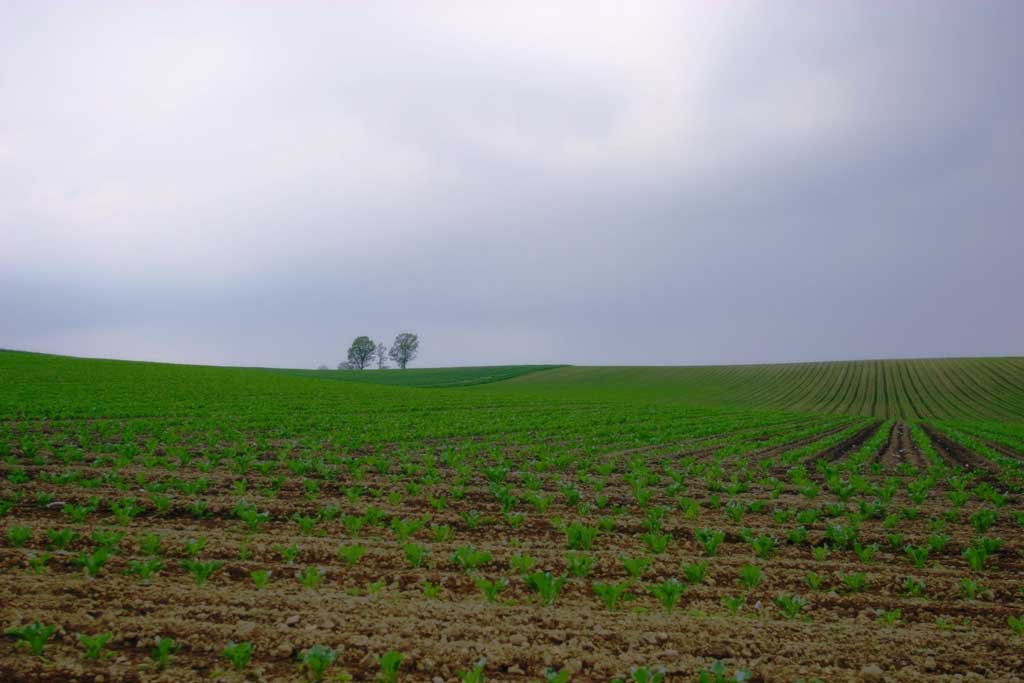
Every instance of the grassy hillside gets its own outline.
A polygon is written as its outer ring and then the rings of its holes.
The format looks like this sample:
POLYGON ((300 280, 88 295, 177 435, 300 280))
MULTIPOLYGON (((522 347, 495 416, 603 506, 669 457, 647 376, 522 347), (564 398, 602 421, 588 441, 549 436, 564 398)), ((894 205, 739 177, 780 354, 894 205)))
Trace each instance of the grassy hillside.
POLYGON ((629 398, 647 401, 667 401, 730 407, 907 418, 961 418, 1024 421, 1024 357, 1007 358, 982 358, 862 361, 761 365, 678 367, 566 367, 531 376, 520 377, 493 388, 498 392, 523 392, 551 397, 629 398))
POLYGON ((376 370, 360 371, 318 370, 273 370, 277 372, 298 376, 359 383, 427 388, 467 386, 497 382, 540 371, 563 367, 559 365, 509 365, 505 366, 475 366, 444 368, 413 368, 402 370, 393 369, 381 371, 376 370))

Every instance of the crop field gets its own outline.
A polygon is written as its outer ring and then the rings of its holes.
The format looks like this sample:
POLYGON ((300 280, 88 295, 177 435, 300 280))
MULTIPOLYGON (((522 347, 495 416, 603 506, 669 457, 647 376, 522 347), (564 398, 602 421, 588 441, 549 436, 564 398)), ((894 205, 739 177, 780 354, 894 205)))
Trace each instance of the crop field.
POLYGON ((555 372, 523 376, 514 382, 545 394, 627 396, 645 400, 670 401, 741 408, 784 410, 817 413, 837 413, 913 420, 921 418, 960 418, 1019 421, 1024 413, 1024 358, 996 358, 867 361, 687 367, 563 367, 555 372))
POLYGON ((406 369, 401 372, 367 372, 328 370, 279 370, 278 372, 299 376, 385 385, 435 388, 442 387, 467 386, 490 383, 515 378, 531 373, 561 367, 553 365, 518 365, 514 366, 491 366, 440 368, 426 368, 406 369))
POLYGON ((512 373, 451 371, 451 387, 440 369, 421 387, 341 381, 263 370, 119 362, 0 352, 0 622, 0 681, 556 681, 652 683, 664 681, 1019 681, 1024 668, 1024 363, 1019 359, 897 361, 727 368, 554 368, 512 373))

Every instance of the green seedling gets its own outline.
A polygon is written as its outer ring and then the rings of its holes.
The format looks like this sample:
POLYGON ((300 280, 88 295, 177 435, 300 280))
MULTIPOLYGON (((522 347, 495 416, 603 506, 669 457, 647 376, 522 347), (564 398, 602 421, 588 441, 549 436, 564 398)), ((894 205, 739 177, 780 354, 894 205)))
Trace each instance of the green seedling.
POLYGON ((11 526, 7 532, 7 537, 10 544, 14 547, 21 547, 31 540, 33 534, 31 528, 23 526, 11 526))
POLYGON ((404 656, 396 651, 388 651, 382 655, 379 663, 381 674, 378 680, 381 683, 397 683, 398 671, 404 656))
POLYGON ((193 539, 189 539, 184 543, 183 550, 187 557, 194 559, 205 549, 207 542, 206 536, 193 539))
POLYGON ((113 637, 111 633, 106 633, 89 636, 89 635, 79 633, 76 637, 79 642, 85 650, 85 657, 90 660, 98 660, 106 654, 102 651, 113 637))
POLYGON ((648 590, 659 602, 666 612, 672 612, 675 608, 680 600, 686 589, 686 584, 670 578, 659 584, 648 586, 648 590))
POLYGON ((128 565, 124 571, 124 575, 132 575, 137 577, 147 584, 151 577, 158 573, 163 567, 164 563, 160 559, 151 558, 151 559, 139 561, 135 560, 128 561, 128 565))
POLYGON ((592 527, 573 522, 565 530, 567 541, 568 549, 590 551, 599 531, 598 527, 592 527))
POLYGON ((458 675, 463 682, 464 683, 484 683, 485 677, 484 671, 486 663, 486 659, 480 658, 471 670, 458 671, 458 675))
POLYGON ((83 552, 75 559, 76 563, 82 566, 89 577, 93 577, 97 576, 110 557, 110 551, 104 548, 100 548, 90 554, 83 552))
POLYGON ((722 603, 724 605, 731 615, 737 615, 745 603, 746 601, 746 597, 741 595, 742 596, 723 596, 722 603))
POLYGON ((323 681, 326 671, 335 660, 336 656, 335 652, 332 648, 322 645, 315 645, 302 651, 299 656, 300 661, 313 681, 318 682, 323 681))
POLYGON ((746 564, 741 567, 738 582, 749 591, 754 590, 760 584, 763 579, 763 571, 759 566, 752 564, 746 564))
POLYGON ((469 572, 476 570, 485 565, 491 561, 491 554, 477 549, 471 544, 458 547, 452 556, 453 562, 463 570, 469 572))
POLYGON ((626 600, 630 599, 628 592, 630 586, 629 582, 621 582, 616 584, 606 583, 594 583, 591 588, 599 600, 607 609, 612 610, 616 609, 620 600, 626 600))
POLYGON ((196 560, 185 560, 181 565, 184 569, 192 575, 196 585, 204 585, 213 574, 223 566, 223 562, 217 561, 210 561, 204 562, 196 560))
POLYGON ((696 585, 703 583, 706 579, 708 574, 709 566, 706 561, 699 561, 682 565, 683 576, 688 583, 696 585))
POLYGON ((321 584, 325 575, 325 570, 318 567, 307 567, 299 574, 298 579, 299 583, 303 586, 310 589, 317 589, 321 584))
POLYGON ((537 592, 541 599, 542 603, 548 606, 553 606, 565 582, 565 577, 555 577, 549 572, 535 572, 526 576, 526 582, 528 587, 537 592))
POLYGON ((151 656, 155 661, 155 665, 158 670, 163 670, 167 668, 174 653, 180 650, 180 646, 171 638, 156 637, 155 642, 155 647, 151 652, 151 656))
POLYGON ((344 562, 350 566, 354 566, 362 558, 366 552, 367 548, 362 545, 339 546, 337 553, 339 558, 344 562))
POLYGON ((592 571, 595 565, 595 560, 592 556, 581 553, 570 553, 566 555, 567 569, 569 573, 578 578, 586 578, 592 571))
POLYGON ((626 556, 619 557, 621 563, 631 578, 638 579, 651 568, 651 559, 644 557, 630 558, 626 556))
POLYGON ((429 557, 430 551, 425 545, 414 543, 403 545, 403 552, 406 559, 413 568, 418 568, 425 565, 429 557))
POLYGON ((16 637, 18 644, 28 647, 32 655, 37 656, 41 656, 46 643, 56 630, 56 626, 50 625, 43 625, 37 621, 30 625, 21 627, 13 627, 6 630, 4 634, 16 637))
POLYGON ((236 643, 230 640, 222 651, 221 655, 229 661, 236 672, 241 672, 247 667, 251 659, 253 648, 252 643, 248 642, 244 642, 236 643))
POLYGON ((288 564, 294 564, 296 560, 301 554, 301 548, 294 544, 288 546, 276 545, 273 548, 274 552, 278 554, 288 564))
POLYGON ((49 529, 45 532, 48 540, 48 545, 51 549, 58 550, 67 550, 71 543, 78 539, 78 533, 71 529, 65 528, 59 530, 53 529, 49 529))
POLYGON ((671 539, 671 535, 648 532, 641 537, 650 552, 660 554, 665 552, 671 539))
POLYGON ((782 594, 775 599, 775 603, 785 618, 792 619, 798 616, 800 612, 806 604, 806 600, 800 596, 794 595, 788 595, 782 594))
POLYGON ((863 572, 857 572, 849 574, 840 574, 840 578, 850 592, 861 592, 867 587, 868 583, 867 575, 863 572))
POLYGON ((491 580, 481 577, 474 581, 476 586, 484 595, 487 602, 496 602, 499 596, 509 585, 509 581, 503 577, 495 580, 491 580))
POLYGON ((271 578, 272 572, 269 570, 262 570, 254 570, 250 572, 250 577, 257 589, 263 589, 268 585, 271 578))
POLYGON ((697 541, 703 548, 706 555, 711 556, 717 555, 718 548, 724 542, 725 538, 724 532, 706 528, 694 530, 694 534, 697 541))
POLYGON ((511 569, 524 576, 528 574, 536 564, 536 559, 531 556, 523 554, 514 554, 509 559, 509 565, 511 569))
POLYGON ((751 679, 753 674, 748 670, 742 669, 736 671, 732 677, 728 677, 726 664, 720 660, 715 660, 709 669, 703 670, 698 674, 697 683, 742 683, 751 679))

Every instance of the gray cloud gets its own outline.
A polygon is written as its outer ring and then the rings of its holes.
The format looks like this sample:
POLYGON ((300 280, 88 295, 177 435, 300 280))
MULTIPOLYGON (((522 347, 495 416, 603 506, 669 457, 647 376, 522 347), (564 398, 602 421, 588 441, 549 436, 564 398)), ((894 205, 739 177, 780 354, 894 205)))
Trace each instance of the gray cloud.
POLYGON ((697 3, 510 5, 503 3, 388 4, 53 4, 8 2, 0 35, 0 346, 87 355, 214 363, 307 366, 339 360, 352 337, 364 333, 387 340, 407 328, 422 334, 422 364, 529 362, 622 363, 701 363, 933 355, 1019 354, 1024 322, 1011 308, 1024 289, 1019 160, 1024 152, 1024 107, 1016 72, 1024 51, 1013 32, 1024 18, 1018 3, 697 3))

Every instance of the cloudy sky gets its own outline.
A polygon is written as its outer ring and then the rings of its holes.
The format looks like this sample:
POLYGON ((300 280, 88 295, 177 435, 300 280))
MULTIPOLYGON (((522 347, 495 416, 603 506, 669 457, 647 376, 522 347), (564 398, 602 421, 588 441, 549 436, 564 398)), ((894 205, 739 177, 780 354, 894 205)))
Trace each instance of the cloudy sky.
POLYGON ((356 334, 388 340, 408 329, 422 337, 421 365, 563 362, 583 364, 673 364, 1024 353, 1024 173, 1023 4, 1016 2, 573 2, 77 3, 0 0, 0 347, 94 356, 204 363, 305 367, 338 362, 356 334))

